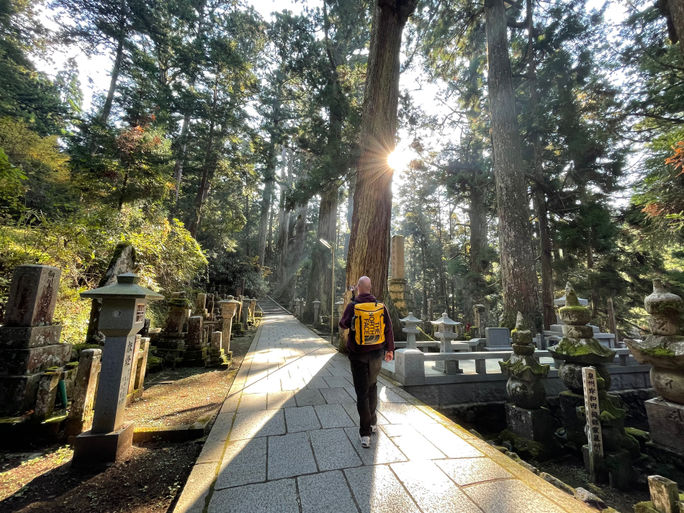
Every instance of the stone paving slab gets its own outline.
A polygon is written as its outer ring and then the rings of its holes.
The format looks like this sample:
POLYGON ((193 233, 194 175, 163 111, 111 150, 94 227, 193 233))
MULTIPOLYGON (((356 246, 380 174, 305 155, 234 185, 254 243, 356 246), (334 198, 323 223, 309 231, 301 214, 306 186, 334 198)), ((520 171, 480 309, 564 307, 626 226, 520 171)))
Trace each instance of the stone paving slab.
POLYGON ((311 431, 309 435, 314 452, 316 460, 321 471, 332 470, 360 466, 362 463, 345 432, 343 429, 322 429, 317 431, 311 431))
POLYGON ((379 377, 378 432, 373 435, 370 449, 360 447, 354 389, 347 358, 271 301, 261 302, 265 316, 177 503, 173 513, 239 512, 244 513, 346 512, 477 513, 590 513, 594 511, 535 475, 472 434, 425 405, 385 377, 379 377))
POLYGON ((305 476, 298 477, 297 479, 302 508, 302 513, 358 513, 358 509, 353 499, 351 492, 348 487, 343 473, 338 470, 305 476))

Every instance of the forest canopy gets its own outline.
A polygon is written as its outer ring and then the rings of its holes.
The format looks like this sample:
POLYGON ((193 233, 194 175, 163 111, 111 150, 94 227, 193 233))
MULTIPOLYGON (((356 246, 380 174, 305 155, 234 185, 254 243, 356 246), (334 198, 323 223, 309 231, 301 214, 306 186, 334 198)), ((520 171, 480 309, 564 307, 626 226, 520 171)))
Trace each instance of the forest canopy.
POLYGON ((384 3, 371 0, 306 0, 274 13, 279 4, 237 0, 175 1, 137 0, 0 0, 0 302, 4 304, 14 266, 27 263, 51 264, 63 269, 58 311, 68 343, 82 341, 89 313, 77 294, 99 283, 119 242, 135 245, 140 275, 163 294, 201 289, 225 294, 272 295, 287 306, 294 298, 305 297, 309 319, 314 299, 329 313, 332 286, 336 302, 376 253, 380 298, 387 296, 390 235, 405 236, 407 308, 425 319, 445 311, 454 319, 472 325, 474 304, 485 304, 490 325, 511 325, 513 309, 522 309, 538 329, 555 322, 553 303, 570 280, 591 305, 593 323, 608 327, 609 299, 623 335, 646 327, 642 300, 654 278, 661 278, 679 295, 684 290, 684 27, 668 1, 607 2, 580 0, 469 1, 397 0, 391 3, 398 26, 389 26, 384 3), (383 172, 374 177, 364 171, 370 155, 381 160, 383 172), (336 284, 331 284, 331 252, 320 240, 334 245, 336 284), (372 71, 386 64, 392 76, 376 78, 372 71))

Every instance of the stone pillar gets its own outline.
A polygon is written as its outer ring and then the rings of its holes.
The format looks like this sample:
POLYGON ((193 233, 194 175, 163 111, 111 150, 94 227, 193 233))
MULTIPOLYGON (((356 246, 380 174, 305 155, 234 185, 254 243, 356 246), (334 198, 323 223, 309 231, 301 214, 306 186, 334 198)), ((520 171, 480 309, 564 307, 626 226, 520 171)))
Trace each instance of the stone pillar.
POLYGON ((518 311, 516 326, 512 333, 513 343, 513 354, 508 361, 499 362, 503 375, 508 377, 506 389, 509 400, 506 404, 506 417, 508 428, 520 437, 545 443, 553 439, 553 418, 549 410, 544 407, 546 395, 542 379, 547 376, 550 366, 539 364, 538 360, 534 355, 535 351, 531 331, 524 326, 524 320, 522 314, 518 311))
POLYGON ((72 466, 78 467, 114 461, 124 456, 131 446, 133 434, 133 423, 124 424, 124 412, 132 365, 136 334, 143 326, 147 302, 164 297, 137 284, 138 278, 135 274, 126 273, 117 276, 117 283, 82 293, 81 298, 102 299, 102 309, 99 320, 99 330, 106 336, 103 352, 102 365, 95 404, 92 429, 76 437, 74 441, 74 454, 72 466))
POLYGON ((312 304, 313 304, 313 325, 317 327, 320 323, 320 317, 321 301, 319 300, 314 300, 312 304))
POLYGON ((93 415, 93 407, 97 383, 101 367, 101 361, 102 349, 86 349, 81 351, 70 409, 68 415, 65 427, 65 433, 69 436, 76 435, 91 428, 93 415))
MULTIPOLYGON (((38 265, 18 266, 14 271, 6 308, 5 325, 0 327, 0 416, 17 416, 35 408, 40 382, 46 380, 42 376, 44 371, 55 367, 60 369, 68 362, 71 352, 71 344, 60 344, 61 326, 52 323, 56 303, 61 271, 54 267, 38 265)), ((43 411, 52 410, 53 404, 43 406, 43 411)))
POLYGON ((566 430, 568 443, 584 453, 587 468, 592 469, 588 454, 587 438, 585 432, 586 419, 577 411, 583 411, 584 399, 582 377, 582 367, 594 366, 597 372, 598 389, 596 393, 601 414, 600 419, 604 450, 604 461, 594 461, 593 467, 599 479, 609 478, 612 486, 623 489, 632 485, 632 461, 639 456, 639 445, 636 439, 624 432, 625 410, 619 397, 607 392, 610 386, 610 376, 605 365, 613 361, 616 352, 599 343, 593 336, 593 328, 587 325, 591 316, 589 309, 581 305, 573 288, 568 282, 566 286, 565 305, 559 309, 559 316, 563 323, 563 337, 558 344, 548 348, 554 359, 562 361, 557 372, 569 390, 561 392, 559 396, 562 422, 566 430))
POLYGON ((257 300, 256 298, 255 298, 251 298, 250 301, 250 315, 252 323, 255 324, 256 322, 257 300))
POLYGON ((206 319, 209 317, 209 313, 207 309, 207 293, 198 293, 195 303, 195 315, 199 315, 206 319))
POLYGON ((625 341, 637 361, 651 364, 651 382, 659 396, 645 402, 649 423, 651 439, 656 445, 684 458, 684 334, 680 325, 680 315, 684 307, 684 302, 681 297, 667 291, 659 280, 653 282, 653 293, 644 299, 645 309, 650 314, 649 323, 651 333, 643 341, 629 340, 625 341))
POLYGON ((479 338, 486 338, 485 328, 486 330, 486 309, 485 305, 479 304, 475 304, 473 307, 474 318, 476 330, 476 336, 479 338))
POLYGON ((144 389, 144 381, 150 344, 150 339, 147 337, 142 337, 137 334, 134 351, 133 366, 131 373, 131 379, 129 385, 127 400, 127 404, 142 397, 144 389))
POLYGON ((204 339, 203 320, 203 316, 191 316, 188 320, 188 331, 186 339, 186 348, 183 361, 184 365, 193 366, 204 366, 207 358, 207 350, 204 339))
POLYGON ((240 303, 229 296, 229 299, 218 302, 221 309, 222 325, 221 339, 216 336, 216 331, 212 335, 212 339, 210 347, 210 359, 209 364, 213 366, 225 366, 229 365, 232 354, 230 350, 230 345, 232 334, 233 319, 238 309, 240 303), (218 342, 218 347, 215 346, 218 342))
POLYGON ((413 312, 409 312, 408 316, 399 320, 405 325, 402 330, 407 336, 407 348, 395 351, 395 375, 402 385, 408 386, 424 384, 425 380, 424 357, 422 351, 418 350, 416 343, 417 326, 422 321, 413 316, 413 312))
POLYGON ((401 315, 406 315, 407 311, 406 294, 406 283, 404 267, 404 237, 400 235, 394 235, 391 240, 391 254, 390 252, 392 273, 388 284, 388 288, 390 296, 395 306, 401 315))

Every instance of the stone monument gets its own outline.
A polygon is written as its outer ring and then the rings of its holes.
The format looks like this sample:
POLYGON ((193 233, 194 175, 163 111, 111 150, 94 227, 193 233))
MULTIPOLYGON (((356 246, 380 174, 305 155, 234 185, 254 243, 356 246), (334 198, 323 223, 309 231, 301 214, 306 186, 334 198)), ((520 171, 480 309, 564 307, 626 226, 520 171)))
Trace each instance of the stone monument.
POLYGON ((653 282, 653 293, 645 298, 645 309, 650 314, 649 323, 651 333, 643 341, 629 340, 625 341, 638 362, 651 364, 651 382, 659 396, 649 400, 645 404, 649 422, 651 439, 656 444, 684 458, 684 334, 680 326, 681 313, 684 308, 684 302, 681 297, 667 291, 659 280, 653 282))
POLYGON ((401 383, 405 385, 410 385, 423 384, 425 377, 423 353, 417 347, 416 340, 416 336, 419 331, 417 327, 421 320, 413 316, 413 312, 409 312, 408 316, 400 320, 404 326, 401 331, 407 334, 407 344, 406 348, 395 350, 395 372, 401 383))
POLYGON ((588 325, 591 315, 590 310, 580 304, 573 287, 568 283, 566 287, 566 305, 559 309, 559 315, 563 323, 563 337, 557 345, 548 348, 554 359, 562 361, 559 367, 559 376, 568 389, 559 394, 562 421, 565 431, 565 440, 568 445, 577 449, 582 448, 587 469, 597 469, 597 476, 602 479, 607 474, 612 486, 619 488, 629 487, 633 481, 632 468, 632 459, 639 457, 639 445, 636 439, 624 432, 624 421, 626 413, 618 396, 609 394, 610 376, 605 366, 614 359, 615 352, 599 343, 593 336, 593 328, 588 325), (589 462, 587 439, 585 428, 586 424, 582 375, 582 367, 595 366, 598 376, 596 393, 599 405, 601 431, 603 435, 604 460, 599 462, 589 462))
POLYGON ((312 302, 313 308, 313 325, 316 326, 320 325, 320 319, 321 301, 319 300, 315 300, 312 302))
POLYGON ((80 297, 92 299, 101 299, 102 303, 98 329, 106 336, 102 357, 102 364, 96 397, 92 428, 74 439, 74 453, 72 465, 78 467, 115 461, 123 456, 131 446, 133 434, 133 423, 124 424, 124 411, 130 379, 136 335, 143 326, 148 301, 163 299, 162 295, 138 285, 138 276, 131 273, 124 273, 117 276, 117 283, 82 293, 80 297))
POLYGON ((0 327, 0 416, 18 416, 35 409, 38 392, 47 386, 53 403, 43 405, 51 411, 56 396, 56 387, 62 374, 62 368, 69 360, 71 353, 71 345, 60 343, 61 325, 52 323, 56 304, 61 272, 58 268, 41 265, 23 265, 15 268, 6 307, 5 324, 0 327))
POLYGON ((389 294, 396 308, 401 315, 405 315, 407 311, 406 294, 407 283, 405 277, 405 243, 403 235, 393 235, 391 241, 391 250, 390 254, 391 262, 391 277, 388 284, 389 294))
POLYGON ((205 366, 207 359, 207 345, 204 337, 205 333, 203 325, 204 318, 198 314, 197 316, 191 316, 188 320, 188 330, 186 340, 186 348, 183 357, 183 364, 189 366, 205 366))
POLYGON ((161 333, 155 335, 152 342, 156 349, 156 353, 163 359, 165 365, 174 367, 183 361, 183 357, 186 347, 186 339, 187 327, 189 315, 190 303, 186 296, 185 292, 174 292, 166 302, 168 309, 167 316, 161 333))
POLYGON ((524 320, 522 314, 518 311, 516 326, 512 332, 513 344, 513 354, 508 361, 499 362, 503 375, 508 377, 506 389, 509 400, 505 405, 507 424, 510 430, 521 437, 541 442, 550 441, 553 428, 553 419, 551 413, 545 406, 546 395, 543 380, 547 375, 550 365, 541 365, 535 355, 535 346, 532 341, 531 331, 524 326, 524 320))

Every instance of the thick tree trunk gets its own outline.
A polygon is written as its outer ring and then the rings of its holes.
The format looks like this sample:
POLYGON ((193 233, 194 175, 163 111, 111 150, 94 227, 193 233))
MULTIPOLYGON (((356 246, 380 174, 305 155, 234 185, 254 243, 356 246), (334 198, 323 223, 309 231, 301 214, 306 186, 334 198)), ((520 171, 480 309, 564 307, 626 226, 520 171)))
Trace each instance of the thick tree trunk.
MULTIPOLYGON (((330 309, 331 281, 331 251, 320 244, 316 243, 312 252, 312 262, 307 292, 307 302, 304 314, 305 320, 313 321, 313 300, 321 300, 321 313, 329 313, 330 309)), ((336 244, 337 213, 338 189, 335 185, 325 189, 322 194, 319 209, 317 239, 324 239, 332 244, 336 244)))
POLYGON ((556 316, 553 302, 554 298, 553 270, 552 265, 552 243, 549 225, 547 200, 543 187, 545 180, 542 164, 542 141, 537 122, 542 114, 537 108, 540 104, 537 84, 536 65, 533 6, 533 0, 527 0, 526 4, 528 27, 528 53, 529 57, 528 74, 528 83, 531 107, 535 110, 533 118, 533 125, 530 132, 532 151, 531 165, 535 183, 533 190, 533 202, 538 223, 540 251, 542 313, 544 329, 550 329, 550 325, 556 323, 556 316))
POLYGON ((121 32, 120 32, 116 50, 115 59, 111 75, 109 89, 100 117, 101 124, 106 125, 111 112, 115 92, 123 61, 124 51, 124 44, 126 35, 123 26, 123 21, 122 23, 121 32))
POLYGON ((541 327, 541 317, 538 310, 537 280, 532 249, 526 180, 521 153, 521 145, 516 113, 506 29, 506 15, 503 0, 485 0, 488 65, 488 82, 492 129, 492 138, 498 215, 499 220, 500 259, 503 299, 503 325, 514 327, 516 314, 520 310, 534 331, 541 327))
POLYGON ((472 324, 474 320, 473 313, 473 305, 482 302, 485 295, 483 274, 488 266, 488 259, 486 255, 487 243, 487 208, 485 202, 485 190, 484 185, 474 174, 470 189, 470 202, 468 211, 470 232, 469 272, 466 277, 466 283, 463 289, 465 322, 472 324))
POLYGON ((684 55, 684 2, 681 0, 667 0, 667 4, 670 14, 673 27, 680 45, 680 49, 684 55))
POLYGON ((262 197, 259 222, 258 241, 258 249, 259 265, 263 266, 265 262, 265 256, 267 243, 268 227, 269 214, 273 197, 274 183, 273 170, 269 170, 265 176, 264 189, 262 197))
POLYGON ((397 120, 398 90, 401 38, 404 25, 415 8, 417 0, 376 0, 373 12, 372 29, 359 143, 361 152, 357 168, 353 213, 346 271, 346 285, 354 285, 360 276, 366 275, 371 278, 375 295, 381 299, 385 297, 387 290, 387 277, 389 262, 390 228, 392 200, 391 186, 392 172, 387 163, 387 156, 394 149, 397 120))

